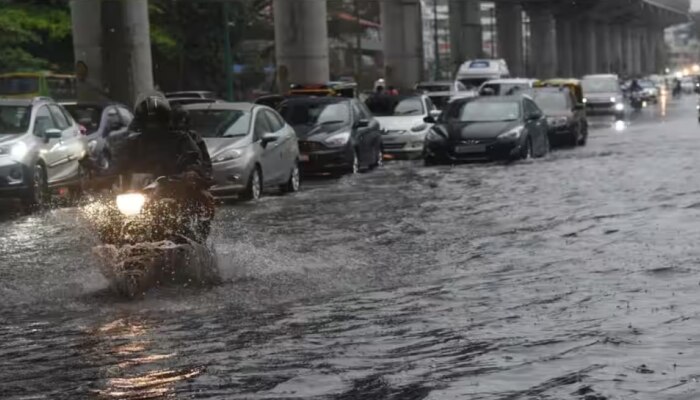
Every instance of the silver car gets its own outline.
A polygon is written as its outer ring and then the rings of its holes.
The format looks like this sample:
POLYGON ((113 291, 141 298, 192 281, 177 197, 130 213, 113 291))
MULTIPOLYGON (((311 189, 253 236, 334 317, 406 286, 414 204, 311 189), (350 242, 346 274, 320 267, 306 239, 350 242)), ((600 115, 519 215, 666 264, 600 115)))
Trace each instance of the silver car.
POLYGON ((429 97, 425 95, 410 95, 408 96, 378 96, 367 100, 366 105, 375 116, 381 127, 384 156, 388 158, 397 157, 418 157, 422 155, 425 136, 433 124, 425 122, 425 118, 429 116, 437 117, 440 112, 433 104, 429 97))
POLYGON ((225 198, 237 196, 247 200, 257 200, 265 189, 278 188, 284 192, 297 192, 300 186, 299 162, 299 151, 295 132, 279 115, 276 111, 266 106, 249 103, 220 103, 188 105, 183 108, 188 111, 191 128, 202 136, 206 144, 213 163, 215 184, 212 188, 212 192, 216 197, 225 198))
POLYGON ((63 187, 77 193, 81 191, 86 175, 83 163, 87 155, 86 138, 80 132, 79 126, 65 109, 50 99, 46 98, 37 98, 33 100, 0 100, 0 197, 22 199, 30 205, 44 205, 48 203, 52 189, 63 187))

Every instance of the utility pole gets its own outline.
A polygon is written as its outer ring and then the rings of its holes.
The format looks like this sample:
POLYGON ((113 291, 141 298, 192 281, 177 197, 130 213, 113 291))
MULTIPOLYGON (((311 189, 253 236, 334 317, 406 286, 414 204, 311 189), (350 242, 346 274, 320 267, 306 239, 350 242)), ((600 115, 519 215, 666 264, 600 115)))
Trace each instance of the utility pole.
POLYGON ((434 35, 434 44, 435 62, 434 79, 439 80, 441 76, 440 69, 440 61, 438 29, 438 0, 433 0, 433 13, 434 35))
POLYGON ((358 0, 353 0, 354 12, 357 24, 356 25, 356 59, 355 63, 356 67, 355 74, 355 80, 359 86, 362 78, 362 35, 363 31, 358 0))
POLYGON ((233 88, 232 65, 232 60, 229 25, 230 7, 230 2, 222 2, 223 12, 224 44, 224 70, 226 78, 226 99, 229 101, 233 101, 233 88))

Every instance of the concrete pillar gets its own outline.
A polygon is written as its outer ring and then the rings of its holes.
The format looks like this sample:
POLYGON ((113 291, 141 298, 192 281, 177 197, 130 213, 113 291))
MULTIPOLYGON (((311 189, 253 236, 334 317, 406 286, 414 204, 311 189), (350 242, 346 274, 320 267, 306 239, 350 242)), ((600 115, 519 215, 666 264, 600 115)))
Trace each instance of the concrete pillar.
POLYGON ((327 8, 325 0, 274 0, 275 51, 276 55, 279 87, 282 92, 286 91, 292 83, 302 84, 321 83, 326 82, 330 79, 329 64, 329 54, 327 24, 327 8))
MULTIPOLYGON (((385 70, 385 77, 387 84, 405 90, 413 88, 416 83, 423 78, 423 50, 421 0, 386 0, 381 2, 381 22, 383 29, 383 39, 385 70)), ((290 0, 277 0, 281 2, 290 0)))
POLYGON ((525 76, 523 52, 523 31, 522 8, 520 5, 512 3, 498 2, 495 3, 496 11, 496 16, 498 47, 498 53, 500 57, 505 59, 507 63, 512 76, 525 76))
POLYGON ((535 77, 543 79, 555 77, 557 70, 557 57, 555 21, 551 11, 543 7, 534 7, 527 10, 530 18, 532 55, 535 77))
POLYGON ((557 75, 563 77, 574 77, 573 64, 573 53, 574 51, 572 39, 572 22, 573 21, 561 18, 557 18, 556 23, 557 56, 558 57, 557 64, 557 75))
POLYGON ((480 0, 449 0, 449 24, 451 48, 451 56, 453 64, 453 72, 457 70, 465 60, 480 58, 482 54, 482 34, 480 0))
POLYGON ((634 75, 639 75, 642 71, 642 57, 641 50, 642 46, 640 34, 640 29, 635 27, 630 30, 631 34, 631 43, 633 60, 631 73, 634 75))
POLYGON ((579 77, 586 73, 586 66, 585 37, 583 28, 584 24, 581 20, 575 19, 571 21, 571 30, 572 64, 572 72, 574 76, 579 77))
POLYGON ((84 101, 90 101, 110 99, 132 106, 139 95, 153 90, 153 81, 148 4, 147 0, 70 0, 74 53, 78 78, 78 99, 84 101))
POLYGON ((619 74, 624 74, 624 53, 623 44, 622 27, 615 25, 610 25, 611 51, 611 62, 612 72, 619 74))
POLYGON ((596 24, 596 41, 598 49, 598 66, 597 70, 602 73, 607 73, 611 72, 611 42, 609 25, 604 23, 596 24))
POLYGON ((656 31, 655 27, 647 28, 645 35, 645 46, 647 50, 648 54, 648 73, 654 74, 659 72, 659 68, 657 64, 657 60, 656 31))
POLYGON ((654 36, 656 47, 657 69, 659 73, 663 72, 667 66, 667 61, 666 46, 663 28, 657 28, 655 36, 654 36))
POLYGON ((598 50, 596 28, 596 24, 592 21, 588 20, 584 20, 582 24, 583 46, 584 61, 583 74, 594 74, 598 72, 598 50))

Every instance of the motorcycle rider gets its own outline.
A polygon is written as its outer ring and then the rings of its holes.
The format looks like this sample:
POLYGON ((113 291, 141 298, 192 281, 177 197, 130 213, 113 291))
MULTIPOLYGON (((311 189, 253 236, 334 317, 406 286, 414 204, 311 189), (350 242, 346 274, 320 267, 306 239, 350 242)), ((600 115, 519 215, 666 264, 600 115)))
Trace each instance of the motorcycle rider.
POLYGON ((135 107, 134 118, 129 128, 130 134, 118 153, 123 156, 118 164, 119 173, 129 178, 133 173, 148 173, 158 177, 180 177, 185 182, 187 195, 186 201, 193 205, 200 206, 202 213, 206 220, 212 220, 214 213, 214 199, 208 191, 212 184, 212 164, 205 144, 200 136, 186 127, 187 116, 185 110, 178 110, 174 112, 167 100, 162 94, 156 92, 142 96, 135 107))

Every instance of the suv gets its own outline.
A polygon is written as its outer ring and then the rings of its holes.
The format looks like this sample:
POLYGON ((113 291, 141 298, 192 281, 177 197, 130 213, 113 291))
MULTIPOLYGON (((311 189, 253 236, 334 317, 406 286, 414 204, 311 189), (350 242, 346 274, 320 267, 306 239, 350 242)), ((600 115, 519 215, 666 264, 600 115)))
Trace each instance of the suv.
POLYGON ((81 191, 85 170, 83 162, 87 155, 86 139, 80 132, 79 126, 65 109, 51 99, 39 97, 32 100, 0 100, 0 197, 22 199, 32 206, 49 204, 50 190, 59 187, 66 187, 77 193, 81 191))

